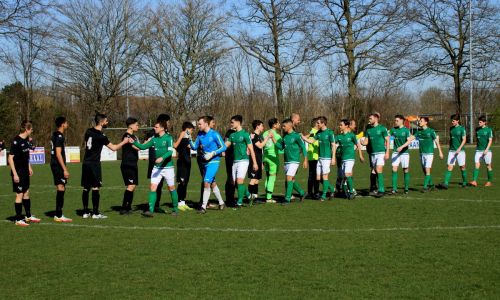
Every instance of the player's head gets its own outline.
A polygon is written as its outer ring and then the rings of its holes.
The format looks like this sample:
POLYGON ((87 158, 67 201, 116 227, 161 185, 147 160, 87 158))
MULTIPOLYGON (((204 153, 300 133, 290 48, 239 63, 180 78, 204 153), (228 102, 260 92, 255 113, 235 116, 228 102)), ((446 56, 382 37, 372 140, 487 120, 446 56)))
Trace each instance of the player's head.
POLYGON ((25 133, 29 135, 33 132, 33 127, 31 121, 27 120, 23 120, 21 123, 20 129, 20 133, 22 134, 26 134, 25 133))
POLYGON ((288 133, 292 131, 293 131, 293 121, 290 119, 286 119, 282 121, 282 127, 284 131, 288 133))
POLYGON ((62 129, 60 128, 67 129, 68 127, 68 123, 66 117, 62 116, 58 116, 60 117, 56 117, 55 121, 55 125, 57 129, 62 129))
POLYGON ((272 118, 268 120, 268 124, 270 129, 279 129, 280 127, 280 123, 277 118, 272 118))
POLYGON ((352 120, 349 120, 350 124, 349 126, 352 131, 355 131, 357 127, 356 126, 356 121, 354 119, 350 119, 352 120))
POLYGON ((192 132, 194 129, 194 127, 192 123, 187 121, 182 124, 182 131, 187 131, 192 132))
POLYGON ((252 123, 252 127, 254 131, 262 132, 264 130, 264 126, 262 121, 260 120, 253 120, 252 123))
POLYGON ((376 113, 372 113, 368 115, 368 122, 371 126, 372 125, 378 124, 380 118, 380 114, 375 112, 376 113))
POLYGON ((342 119, 339 123, 339 129, 343 132, 344 132, 350 129, 349 127, 350 125, 350 121, 347 119, 342 119))
POLYGON ((216 127, 216 122, 214 117, 209 115, 205 116, 207 117, 209 126, 211 129, 215 129, 216 127))
POLYGON ((157 122, 161 122, 162 121, 166 122, 170 121, 170 116, 167 114, 161 113, 163 114, 158 115, 157 120, 157 122))
POLYGON ((167 121, 157 121, 154 126, 155 135, 156 134, 162 134, 160 133, 165 132, 168 126, 167 121))
POLYGON ((128 129, 130 129, 135 132, 137 132, 139 128, 138 120, 136 118, 130 117, 128 118, 127 118, 126 122, 125 122, 128 129))
POLYGON ((399 114, 394 116, 394 123, 395 127, 399 127, 403 126, 404 122, 405 119, 403 115, 402 115, 399 114))
POLYGON ((454 114, 452 115, 451 115, 450 119, 453 126, 455 126, 459 125, 460 121, 460 115, 458 114, 454 114))
POLYGON ((98 126, 103 126, 101 127, 106 128, 108 124, 108 119, 106 115, 101 113, 96 113, 95 118, 94 116, 95 125, 98 126))
POLYGON ((424 126, 428 126, 429 120, 429 118, 424 116, 425 117, 420 117, 419 120, 419 126, 424 127, 424 126))
POLYGON ((292 113, 290 117, 291 122, 292 120, 293 126, 296 126, 300 124, 301 122, 300 115, 297 113, 292 113))
POLYGON ((322 128, 323 128, 327 126, 327 118, 324 116, 320 116, 318 117, 317 118, 317 123, 321 129, 322 128))
POLYGON ((480 127, 484 127, 486 125, 487 121, 487 120, 486 116, 483 115, 478 118, 478 123, 480 127))
POLYGON ((231 129, 235 129, 235 130, 240 128, 243 121, 243 117, 240 115, 235 115, 230 118, 231 129))
POLYGON ((201 131, 205 131, 205 132, 209 130, 210 128, 210 123, 213 119, 209 116, 203 116, 198 119, 198 129, 201 131))

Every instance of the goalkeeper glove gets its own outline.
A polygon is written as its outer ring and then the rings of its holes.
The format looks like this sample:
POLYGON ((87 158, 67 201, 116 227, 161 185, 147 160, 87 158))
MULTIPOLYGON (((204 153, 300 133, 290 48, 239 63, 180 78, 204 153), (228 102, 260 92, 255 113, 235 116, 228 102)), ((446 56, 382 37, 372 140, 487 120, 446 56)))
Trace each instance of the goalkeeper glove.
POLYGON ((191 134, 187 131, 186 130, 185 135, 184 137, 190 139, 191 139, 191 134))
POLYGON ((215 152, 207 152, 209 153, 205 153, 204 158, 204 159, 208 161, 209 160, 215 156, 215 152))

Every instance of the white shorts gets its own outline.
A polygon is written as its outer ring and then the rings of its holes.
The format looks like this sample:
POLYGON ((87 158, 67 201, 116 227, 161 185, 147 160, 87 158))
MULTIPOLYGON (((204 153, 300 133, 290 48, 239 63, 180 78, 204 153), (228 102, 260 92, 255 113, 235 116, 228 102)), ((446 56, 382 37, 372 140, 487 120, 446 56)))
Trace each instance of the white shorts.
POLYGON ((246 178, 249 166, 249 161, 247 160, 242 160, 240 161, 234 162, 232 166, 232 175, 234 180, 238 179, 242 179, 246 178))
POLYGON ((460 167, 465 166, 466 160, 465 150, 458 153, 454 151, 449 151, 448 155, 447 164, 450 165, 455 165, 457 162, 460 167))
POLYGON ((160 183, 163 177, 164 178, 168 186, 175 186, 175 172, 173 167, 169 168, 161 168, 153 167, 153 169, 151 175, 151 183, 156 185, 160 183))
POLYGON ((427 168, 432 168, 433 158, 433 154, 421 154, 421 161, 422 167, 427 168))
POLYGON ((319 176, 328 175, 330 172, 331 159, 319 159, 317 164, 316 171, 317 176, 319 176))
POLYGON ((371 154, 370 157, 370 163, 372 168, 374 168, 377 166, 384 166, 385 164, 385 154, 383 153, 379 153, 377 154, 371 154))
POLYGON ((409 168, 409 166, 410 158, 409 153, 404 153, 394 152, 392 155, 392 166, 394 167, 398 167, 400 164, 402 168, 405 169, 409 168))
POLYGON ((295 176, 298 170, 300 164, 298 163, 285 163, 284 167, 284 171, 286 176, 295 176))
POLYGON ((344 177, 346 173, 352 174, 355 161, 353 160, 346 160, 342 161, 342 174, 344 177))
POLYGON ((474 158, 475 163, 483 163, 489 165, 492 163, 492 152, 490 151, 485 155, 484 156, 484 151, 476 151, 475 156, 475 160, 474 158))

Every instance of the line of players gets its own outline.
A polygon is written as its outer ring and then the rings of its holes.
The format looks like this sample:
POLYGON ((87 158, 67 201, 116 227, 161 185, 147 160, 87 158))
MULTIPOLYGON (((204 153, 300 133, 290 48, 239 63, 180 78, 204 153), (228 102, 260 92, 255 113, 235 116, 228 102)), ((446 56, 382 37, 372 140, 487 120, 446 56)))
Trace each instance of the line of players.
MULTIPOLYGON (((427 192, 435 188, 431 174, 435 144, 442 160, 443 156, 438 136, 430 126, 428 117, 419 118, 419 129, 414 137, 404 125, 405 118, 397 114, 394 119, 394 127, 389 130, 379 123, 380 115, 375 113, 368 115, 368 125, 363 136, 355 135, 355 120, 342 119, 338 124, 339 134, 328 128, 326 117, 321 116, 313 119, 311 132, 304 136, 294 130, 300 123, 300 116, 295 114, 280 123, 275 117, 268 121, 269 129, 264 132, 264 123, 258 119, 252 122, 253 134, 248 133, 242 126, 243 118, 239 115, 233 116, 230 121, 231 128, 223 138, 215 129, 215 120, 209 116, 201 116, 197 122, 198 131, 196 139, 192 140, 194 125, 185 121, 176 141, 168 132, 170 117, 164 113, 159 116, 147 141, 141 144, 135 134, 139 129, 138 120, 133 118, 126 119, 127 130, 119 144, 112 144, 103 132, 109 122, 105 114, 96 114, 94 127, 85 132, 85 150, 81 176, 83 218, 101 219, 108 218, 99 211, 102 176, 100 158, 103 146, 115 151, 122 149, 121 171, 126 188, 120 214, 131 214, 134 191, 138 183, 138 150, 150 149, 150 163, 147 176, 151 181, 148 198, 149 208, 141 214, 146 217, 153 217, 155 212, 165 212, 158 207, 162 185, 166 182, 173 203, 172 216, 177 216, 180 210, 193 210, 185 203, 191 168, 191 150, 197 151, 197 159, 202 179, 199 214, 205 214, 212 191, 219 203, 218 209, 223 210, 227 204, 237 209, 242 207, 245 197, 251 206, 259 194, 258 187, 264 169, 266 173, 265 185, 266 195, 264 202, 274 203, 273 195, 276 178, 280 165, 279 153, 284 153, 285 199, 282 205, 289 205, 293 198, 293 191, 297 192, 302 202, 307 196, 323 201, 331 199, 335 192, 344 194, 346 198, 353 199, 356 194, 352 177, 356 151, 361 162, 365 161, 361 146, 366 146, 370 164, 370 195, 381 198, 385 193, 383 168, 390 155, 389 148, 390 135, 394 138, 394 150, 392 154, 392 195, 398 192, 398 167, 402 167, 404 175, 404 193, 409 193, 409 145, 414 139, 418 139, 422 169, 425 175, 422 192, 427 192), (225 156, 227 176, 225 203, 216 182, 216 176, 222 156, 225 156), (307 194, 295 180, 301 162, 304 168, 310 168, 307 194), (329 182, 330 167, 338 165, 336 188, 329 182), (174 148, 177 153, 177 182, 173 161, 174 148), (251 179, 247 188, 243 182, 247 176, 251 179), (92 209, 89 208, 89 195, 92 199, 92 209), (319 182, 324 186, 319 194, 319 182), (284 135, 278 134, 282 128, 284 135), (233 198, 236 189, 237 199, 233 198)), ((31 214, 31 205, 29 187, 33 171, 29 162, 29 150, 33 148, 30 138, 34 128, 29 121, 23 121, 19 135, 12 141, 8 158, 15 195, 15 225, 28 226, 41 220, 31 214), (24 206, 25 217, 21 214, 24 206)), ((56 129, 51 138, 51 168, 56 189, 56 208, 54 221, 64 223, 73 221, 63 215, 65 187, 70 175, 66 166, 64 134, 68 127, 68 122, 64 116, 55 119, 56 129)), ((450 140, 447 168, 443 183, 437 186, 447 190, 454 165, 458 164, 462 173, 462 186, 467 186, 467 176, 465 166, 465 153, 466 133, 456 114, 451 117, 450 140)), ((493 173, 491 148, 493 133, 487 125, 485 116, 481 116, 478 120, 475 167, 470 185, 476 186, 481 162, 486 164, 488 180, 484 186, 491 186, 493 173)))

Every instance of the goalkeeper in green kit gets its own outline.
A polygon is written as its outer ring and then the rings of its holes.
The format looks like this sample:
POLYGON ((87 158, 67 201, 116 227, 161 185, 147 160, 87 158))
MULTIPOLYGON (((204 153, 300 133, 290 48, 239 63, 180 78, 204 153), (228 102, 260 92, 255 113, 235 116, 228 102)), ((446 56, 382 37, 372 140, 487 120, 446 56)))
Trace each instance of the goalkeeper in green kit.
POLYGON ((272 199, 277 174, 280 163, 279 154, 279 150, 277 144, 281 142, 282 137, 277 132, 280 128, 280 124, 277 118, 271 118, 268 122, 270 129, 263 133, 263 137, 265 140, 268 136, 272 137, 267 140, 267 141, 264 147, 264 157, 263 162, 266 175, 265 187, 266 193, 266 203, 275 203, 276 201, 272 199))

